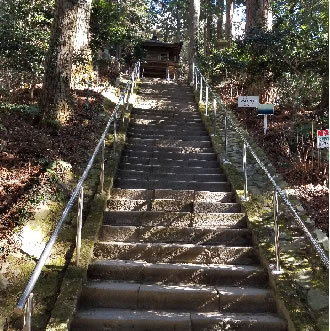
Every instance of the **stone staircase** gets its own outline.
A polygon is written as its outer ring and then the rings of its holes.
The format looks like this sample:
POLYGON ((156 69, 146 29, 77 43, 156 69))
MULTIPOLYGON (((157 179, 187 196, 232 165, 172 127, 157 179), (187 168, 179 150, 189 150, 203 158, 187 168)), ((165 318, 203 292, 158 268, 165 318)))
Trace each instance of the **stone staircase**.
POLYGON ((211 330, 254 330, 285 331, 288 323, 277 315, 275 301, 269 288, 266 273, 260 265, 240 204, 236 203, 230 186, 220 168, 209 137, 196 110, 191 89, 173 83, 152 81, 141 83, 142 95, 138 107, 133 110, 128 131, 128 139, 104 217, 104 221, 94 251, 95 260, 88 268, 88 281, 82 289, 75 317, 71 325, 71 330, 211 330), (146 108, 154 102, 153 109, 146 108))

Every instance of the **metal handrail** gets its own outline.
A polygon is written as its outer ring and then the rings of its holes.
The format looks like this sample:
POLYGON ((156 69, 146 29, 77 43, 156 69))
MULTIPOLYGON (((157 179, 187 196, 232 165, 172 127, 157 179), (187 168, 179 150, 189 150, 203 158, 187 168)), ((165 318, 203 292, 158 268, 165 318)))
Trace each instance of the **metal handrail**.
MULTIPOLYGON (((76 199, 79 193, 82 192, 84 182, 87 177, 90 170, 100 149, 104 144, 105 138, 109 130, 111 124, 116 120, 119 107, 122 101, 125 102, 125 97, 127 92, 127 97, 126 102, 128 103, 129 94, 132 92, 129 87, 131 83, 133 87, 136 82, 136 78, 138 78, 140 74, 140 61, 138 61, 135 66, 131 76, 131 79, 127 81, 125 88, 121 95, 111 116, 95 149, 85 169, 64 210, 60 219, 57 224, 55 229, 52 234, 45 247, 23 292, 20 297, 15 309, 16 313, 22 313, 38 279, 45 264, 47 259, 49 256, 64 222, 76 199)), ((30 321, 24 322, 29 326, 30 321)), ((28 306, 32 306, 29 302, 28 306)), ((103 186, 100 190, 103 191, 103 186)), ((104 164, 103 166, 103 172, 104 170, 104 164)), ((104 177, 104 171, 103 173, 103 179, 104 177)), ((31 315, 30 311, 29 315, 31 315)))
MULTIPOLYGON (((195 91, 197 91, 198 83, 198 73, 200 76, 200 82, 204 81, 205 85, 208 89, 208 93, 211 92, 212 96, 218 103, 221 108, 225 113, 225 122, 229 121, 234 129, 238 134, 244 144, 243 151, 246 147, 250 152, 260 167, 264 172, 274 187, 276 193, 277 192, 289 209, 294 218, 296 222, 303 231, 305 235, 310 241, 317 252, 323 264, 329 269, 329 260, 326 254, 320 245, 315 239, 307 228, 290 202, 283 191, 271 175, 263 163, 258 157, 248 142, 242 131, 238 127, 235 123, 232 117, 228 112, 226 106, 222 103, 220 98, 215 94, 198 68, 194 63, 193 68, 192 86, 196 85, 195 86, 195 91)), ((244 197, 247 201, 247 178, 245 178, 244 183, 244 197)), ((225 135, 226 147, 228 142, 227 124, 226 122, 225 129, 225 135)), ((243 162, 245 170, 245 177, 247 176, 246 171, 246 165, 247 164, 243 162)), ((202 100, 202 87, 200 91, 200 100, 202 100)), ((227 146, 226 148, 225 157, 225 162, 227 157, 227 146)), ((216 119, 214 115, 214 127, 215 125, 216 119)), ((277 263, 277 269, 279 269, 279 263, 277 263)), ((278 247, 277 245, 276 250, 278 253, 278 247)), ((199 84, 201 88, 203 83, 199 84)), ((276 255, 276 259, 280 258, 276 255)), ((244 161, 246 162, 246 156, 244 161)), ((275 237, 278 236, 278 232, 275 237)), ((278 239, 276 244, 278 245, 278 239)))

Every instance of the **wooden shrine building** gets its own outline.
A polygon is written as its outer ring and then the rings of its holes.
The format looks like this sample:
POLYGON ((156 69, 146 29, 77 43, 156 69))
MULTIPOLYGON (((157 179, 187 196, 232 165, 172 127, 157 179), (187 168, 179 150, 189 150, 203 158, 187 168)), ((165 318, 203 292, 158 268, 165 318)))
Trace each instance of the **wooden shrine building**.
POLYGON ((175 43, 168 43, 159 41, 156 35, 151 40, 147 40, 142 43, 142 47, 143 47, 146 53, 145 57, 141 63, 142 70, 142 74, 147 77, 157 77, 171 79, 175 79, 177 75, 176 74, 177 65, 179 61, 179 57, 183 42, 175 43))

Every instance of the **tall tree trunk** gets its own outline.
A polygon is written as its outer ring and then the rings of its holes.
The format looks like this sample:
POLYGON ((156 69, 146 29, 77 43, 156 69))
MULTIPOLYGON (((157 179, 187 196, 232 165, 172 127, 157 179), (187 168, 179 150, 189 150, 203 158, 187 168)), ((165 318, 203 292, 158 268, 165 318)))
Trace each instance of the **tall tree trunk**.
POLYGON ((329 79, 328 75, 324 75, 322 81, 322 89, 321 98, 320 107, 324 109, 329 107, 329 79))
POLYGON ((197 50, 198 44, 199 21, 200 15, 200 0, 190 0, 189 15, 189 19, 190 23, 189 26, 189 40, 188 59, 189 63, 188 82, 189 84, 192 80, 193 72, 192 73, 193 67, 193 63, 195 62, 198 49, 197 50))
POLYGON ((209 54, 211 38, 211 20, 210 16, 211 14, 208 6, 209 6, 208 0, 206 3, 205 16, 204 35, 204 53, 207 57, 209 54))
POLYGON ((181 16, 178 4, 177 4, 175 13, 176 25, 176 31, 175 35, 176 39, 176 42, 180 42, 182 37, 181 34, 181 16))
POLYGON ((225 39, 229 41, 232 39, 232 23, 234 7, 234 0, 226 0, 226 15, 225 34, 225 39))
POLYGON ((209 55, 210 46, 212 41, 212 33, 211 22, 211 18, 208 14, 206 25, 207 31, 206 29, 207 43, 207 55, 209 55))
POLYGON ((223 24, 224 6, 224 0, 218 0, 217 3, 217 39, 223 39, 223 24))
POLYGON ((92 62, 91 56, 91 52, 89 46, 90 37, 89 33, 90 19, 92 0, 86 0, 84 1, 80 1, 77 10, 77 20, 75 36, 74 45, 74 57, 71 76, 72 76, 72 82, 71 87, 75 89, 75 84, 80 84, 85 83, 86 74, 90 76, 92 68, 91 62, 92 62))
POLYGON ((78 0, 57 0, 55 4, 55 13, 51 33, 50 42, 45 65, 45 72, 43 84, 43 92, 40 101, 40 108, 44 118, 56 119, 64 123, 70 115, 72 104, 72 99, 70 87, 71 83, 71 77, 72 61, 74 50, 75 33, 77 26, 78 0))
POLYGON ((270 3, 270 0, 246 0, 246 23, 245 30, 247 34, 253 29, 258 28, 256 29, 265 28, 271 29, 270 3))
POLYGON ((55 7, 55 12, 51 32, 50 42, 45 64, 45 72, 43 84, 43 92, 41 97, 39 103, 43 118, 55 119, 62 123, 66 122, 70 116, 73 106, 73 102, 71 90, 72 75, 74 62, 84 62, 80 57, 81 53, 88 52, 89 37, 88 37, 91 0, 56 0, 55 7))

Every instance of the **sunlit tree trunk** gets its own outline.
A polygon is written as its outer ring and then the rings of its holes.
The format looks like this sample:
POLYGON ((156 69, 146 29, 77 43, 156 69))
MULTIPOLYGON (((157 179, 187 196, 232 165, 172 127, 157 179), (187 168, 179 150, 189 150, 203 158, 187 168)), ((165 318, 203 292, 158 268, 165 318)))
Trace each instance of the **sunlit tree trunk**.
POLYGON ((235 1, 233 0, 226 0, 226 15, 225 34, 225 39, 229 41, 232 39, 232 22, 233 18, 234 6, 235 1))
POLYGON ((175 13, 176 25, 176 31, 175 36, 176 42, 180 42, 182 38, 181 31, 181 16, 179 8, 179 5, 177 4, 175 13))
POLYGON ((270 4, 270 0, 246 0, 246 23, 245 30, 248 34, 252 29, 259 28, 264 28, 271 29, 271 23, 272 17, 271 19, 270 4))
POLYGON ((90 4, 88 7, 89 0, 82 1, 78 0, 57 0, 55 4, 55 10, 53 23, 51 33, 50 42, 45 65, 45 72, 43 84, 43 91, 39 102, 41 111, 43 115, 43 119, 47 118, 57 120, 61 123, 65 123, 70 116, 73 105, 71 90, 72 73, 73 59, 76 54, 75 47, 82 49, 88 46, 88 36, 86 42, 85 35, 88 31, 86 22, 81 23, 89 17, 81 7, 90 8, 90 4), (83 40, 78 42, 77 31, 78 35, 82 36, 80 28, 85 25, 83 40))
POLYGON ((209 54, 211 39, 211 18, 210 16, 211 14, 208 1, 206 1, 205 8, 205 16, 204 35, 204 53, 207 57, 209 54))
POLYGON ((190 20, 189 29, 189 42, 188 57, 189 63, 188 82, 189 84, 192 80, 192 76, 193 64, 195 62, 197 53, 198 41, 199 24, 200 12, 200 0, 190 0, 189 15, 189 22, 190 20))
POLYGON ((224 0, 218 0, 217 3, 217 39, 223 39, 223 24, 224 6, 224 0))
POLYGON ((90 74, 92 69, 91 60, 91 52, 89 46, 90 37, 89 34, 90 17, 91 11, 92 0, 87 0, 83 1, 80 1, 77 10, 77 19, 75 36, 74 43, 74 57, 72 71, 71 75, 72 77, 71 83, 72 81, 71 87, 74 88, 75 84, 86 84, 86 79, 89 79, 90 74))

